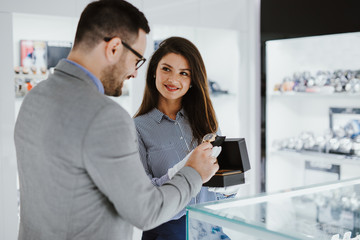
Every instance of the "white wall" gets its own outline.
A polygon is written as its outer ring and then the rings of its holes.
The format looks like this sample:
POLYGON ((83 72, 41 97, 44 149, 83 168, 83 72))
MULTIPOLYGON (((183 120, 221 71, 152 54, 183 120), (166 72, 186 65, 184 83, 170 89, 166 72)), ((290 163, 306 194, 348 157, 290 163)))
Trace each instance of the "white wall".
POLYGON ((18 204, 17 198, 16 181, 17 177, 16 172, 16 164, 15 151, 13 141, 14 117, 14 97, 15 99, 13 80, 13 68, 12 64, 13 60, 12 41, 12 14, 0 12, 0 32, 7 34, 2 34, 0 48, 1 55, 0 62, 0 80, 1 84, 0 91, 0 239, 8 240, 16 239, 18 226, 17 208, 18 204))
POLYGON ((90 0, 64 0, 60 1, 52 0, 34 0, 30 1, 24 0, 18 0, 14 1, 10 0, 2 0, 0 3, 0 11, 4 12, 23 13, 38 14, 42 15, 61 16, 75 17, 79 17, 85 5, 92 1, 90 0))
POLYGON ((239 68, 240 74, 238 92, 239 90, 239 109, 238 109, 240 116, 240 133, 245 133, 242 135, 246 138, 250 161, 252 169, 248 178, 251 185, 249 191, 252 194, 260 192, 260 178, 261 174, 260 155, 261 151, 260 108, 261 100, 260 93, 261 89, 260 66, 260 0, 248 0, 241 12, 237 15, 237 19, 236 24, 238 21, 237 29, 239 33, 239 40, 240 62, 239 68))
POLYGON ((249 31, 248 25, 251 21, 248 17, 250 16, 255 18, 255 15, 248 15, 247 11, 251 11, 249 7, 253 4, 260 8, 260 1, 256 0, 255 1, 243 0, 180 0, 176 1, 160 0, 128 0, 143 11, 151 24, 164 24, 174 26, 181 26, 204 27, 216 28, 235 29, 241 31, 249 31))

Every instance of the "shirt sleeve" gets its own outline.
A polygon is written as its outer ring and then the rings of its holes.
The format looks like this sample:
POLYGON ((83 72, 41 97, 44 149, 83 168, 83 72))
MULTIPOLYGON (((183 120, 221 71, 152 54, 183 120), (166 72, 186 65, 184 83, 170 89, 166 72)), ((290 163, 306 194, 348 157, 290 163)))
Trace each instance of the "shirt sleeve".
POLYGON ((197 171, 190 167, 185 167, 178 172, 174 178, 159 187, 154 186, 148 178, 141 163, 136 132, 133 120, 128 113, 117 105, 112 105, 102 109, 93 120, 83 140, 83 162, 85 169, 93 181, 97 188, 92 191, 100 191, 106 198, 113 205, 117 215, 133 225, 143 230, 151 229, 167 221, 187 205, 191 198, 196 196, 200 190, 202 185, 202 181, 200 176, 197 171))
POLYGON ((159 178, 153 177, 154 176, 148 163, 147 158, 147 151, 141 135, 138 130, 137 133, 137 134, 139 146, 139 150, 140 158, 145 170, 145 172, 150 179, 153 185, 158 186, 162 186, 162 185, 170 180, 168 174, 166 174, 159 178))

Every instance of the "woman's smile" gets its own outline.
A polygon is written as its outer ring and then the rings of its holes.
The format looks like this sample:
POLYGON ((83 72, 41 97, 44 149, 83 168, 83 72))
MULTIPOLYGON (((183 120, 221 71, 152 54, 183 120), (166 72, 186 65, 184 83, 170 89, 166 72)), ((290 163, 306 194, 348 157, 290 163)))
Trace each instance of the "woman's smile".
POLYGON ((180 89, 180 88, 177 87, 173 85, 168 84, 164 84, 164 85, 168 91, 173 92, 174 92, 180 89))

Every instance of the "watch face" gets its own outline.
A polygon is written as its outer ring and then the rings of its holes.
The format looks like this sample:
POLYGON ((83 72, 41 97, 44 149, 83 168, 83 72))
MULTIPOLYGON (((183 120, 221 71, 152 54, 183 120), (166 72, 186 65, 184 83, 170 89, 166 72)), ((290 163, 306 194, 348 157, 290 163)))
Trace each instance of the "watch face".
POLYGON ((288 139, 287 148, 292 149, 296 148, 295 147, 295 138, 290 138, 288 139))
POLYGON ((303 149, 303 141, 301 139, 297 139, 295 142, 295 148, 298 152, 299 151, 303 149))
POLYGON ((356 92, 360 92, 360 81, 359 83, 355 83, 353 87, 353 91, 356 92))
POLYGON ((214 133, 210 133, 208 134, 207 134, 203 137, 202 142, 213 142, 215 140, 216 136, 216 134, 214 133))
POLYGON ((209 133, 211 134, 206 134, 203 138, 202 142, 209 142, 214 146, 221 146, 223 142, 224 142, 226 137, 224 136, 219 136, 215 133, 209 133))
POLYGON ((352 91, 352 85, 349 83, 348 82, 345 86, 345 91, 348 92, 352 91))
POLYGON ((338 149, 340 145, 339 140, 336 138, 332 138, 329 143, 330 143, 330 146, 331 150, 335 150, 334 151, 338 150, 338 149))
POLYGON ((339 147, 341 151, 348 153, 350 153, 351 147, 352 149, 352 144, 353 144, 351 140, 352 139, 345 137, 347 138, 343 138, 339 140, 339 147))

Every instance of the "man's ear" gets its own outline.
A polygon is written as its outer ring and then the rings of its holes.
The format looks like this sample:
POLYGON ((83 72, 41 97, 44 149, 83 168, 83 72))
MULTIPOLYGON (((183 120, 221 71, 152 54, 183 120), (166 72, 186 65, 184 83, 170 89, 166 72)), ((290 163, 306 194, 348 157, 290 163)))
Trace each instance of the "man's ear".
POLYGON ((114 37, 108 42, 106 42, 105 51, 105 55, 108 60, 111 64, 117 63, 121 54, 123 50, 123 46, 121 43, 121 39, 118 37, 114 37))

